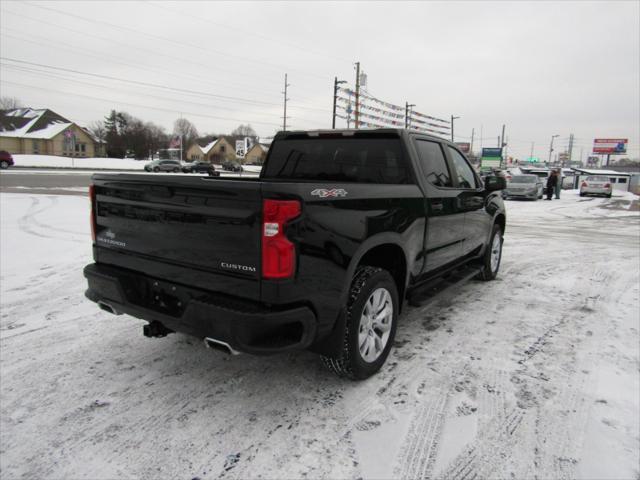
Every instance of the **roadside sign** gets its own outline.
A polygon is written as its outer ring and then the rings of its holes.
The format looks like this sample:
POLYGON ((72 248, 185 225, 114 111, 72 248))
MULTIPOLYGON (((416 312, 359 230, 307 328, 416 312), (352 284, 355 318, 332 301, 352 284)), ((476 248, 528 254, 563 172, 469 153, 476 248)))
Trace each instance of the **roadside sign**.
POLYGON ((244 158, 245 156, 245 140, 237 140, 236 143, 236 157, 240 158, 244 158))
POLYGON ((498 168, 501 166, 502 156, 502 148, 498 147, 493 148, 483 148, 482 151, 481 164, 481 168, 498 168))
POLYGON ((628 139, 614 139, 604 138, 602 139, 594 139, 593 149, 593 153, 598 154, 625 154, 627 150, 628 139))

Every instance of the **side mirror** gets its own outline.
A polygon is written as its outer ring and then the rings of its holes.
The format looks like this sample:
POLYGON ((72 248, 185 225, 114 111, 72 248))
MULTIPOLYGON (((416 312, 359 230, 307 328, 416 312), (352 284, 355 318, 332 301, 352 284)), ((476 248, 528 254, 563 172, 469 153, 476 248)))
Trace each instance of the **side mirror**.
POLYGON ((494 176, 487 176, 485 179, 485 190, 488 192, 502 190, 506 188, 506 180, 504 177, 494 176))

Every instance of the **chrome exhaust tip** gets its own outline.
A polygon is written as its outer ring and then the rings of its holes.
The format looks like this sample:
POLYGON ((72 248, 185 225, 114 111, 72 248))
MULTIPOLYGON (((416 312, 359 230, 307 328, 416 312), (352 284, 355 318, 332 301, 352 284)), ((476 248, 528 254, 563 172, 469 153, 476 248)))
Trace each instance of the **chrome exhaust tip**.
POLYGON ((230 355, 238 355, 242 353, 234 349, 227 343, 210 337, 205 337, 204 342, 206 348, 213 349, 221 351, 230 355))
POLYGON ((102 301, 98 301, 97 303, 100 309, 115 315, 120 315, 114 307, 110 304, 106 302, 102 301))

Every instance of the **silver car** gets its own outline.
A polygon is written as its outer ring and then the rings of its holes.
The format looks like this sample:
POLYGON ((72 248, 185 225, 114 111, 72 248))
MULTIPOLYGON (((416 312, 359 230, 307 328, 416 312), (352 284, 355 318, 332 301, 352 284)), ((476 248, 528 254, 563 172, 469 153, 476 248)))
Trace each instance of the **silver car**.
POLYGON ((503 192, 503 198, 520 198, 536 200, 542 198, 544 187, 541 179, 537 175, 531 174, 524 175, 513 175, 507 183, 507 188, 503 192))
POLYGON ((182 168, 181 163, 177 160, 173 160, 165 159, 163 160, 156 160, 149 163, 145 165, 144 170, 150 172, 180 172, 182 168))
POLYGON ((611 198, 612 194, 612 185, 609 177, 599 175, 597 176, 589 176, 581 182, 580 189, 580 196, 584 196, 589 194, 600 195, 604 195, 611 198))

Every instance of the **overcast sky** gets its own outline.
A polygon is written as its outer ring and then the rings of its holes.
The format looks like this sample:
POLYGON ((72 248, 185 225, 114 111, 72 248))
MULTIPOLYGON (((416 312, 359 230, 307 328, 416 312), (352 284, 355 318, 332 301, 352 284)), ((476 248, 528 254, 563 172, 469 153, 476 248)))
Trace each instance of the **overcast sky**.
POLYGON ((28 106, 51 109, 83 125, 102 118, 112 107, 172 129, 173 121, 181 115, 193 122, 201 133, 228 133, 240 123, 250 123, 261 136, 271 136, 281 126, 284 73, 289 73, 289 123, 293 129, 330 128, 334 76, 355 83, 354 62, 359 61, 368 76, 368 91, 378 98, 397 105, 413 102, 417 111, 440 118, 459 116, 455 123, 456 141, 468 141, 475 127, 475 145, 495 146, 504 122, 510 155, 527 158, 534 142, 534 156, 547 159, 551 135, 558 134, 556 152, 566 147, 570 133, 576 134, 574 157, 588 155, 594 137, 629 138, 629 156, 640 156, 640 2, 345 2, 51 2, 1 1, 1 96, 15 96, 28 106), (94 76, 47 68, 47 66, 85 72, 94 76), (20 64, 10 59, 42 65, 20 64))

